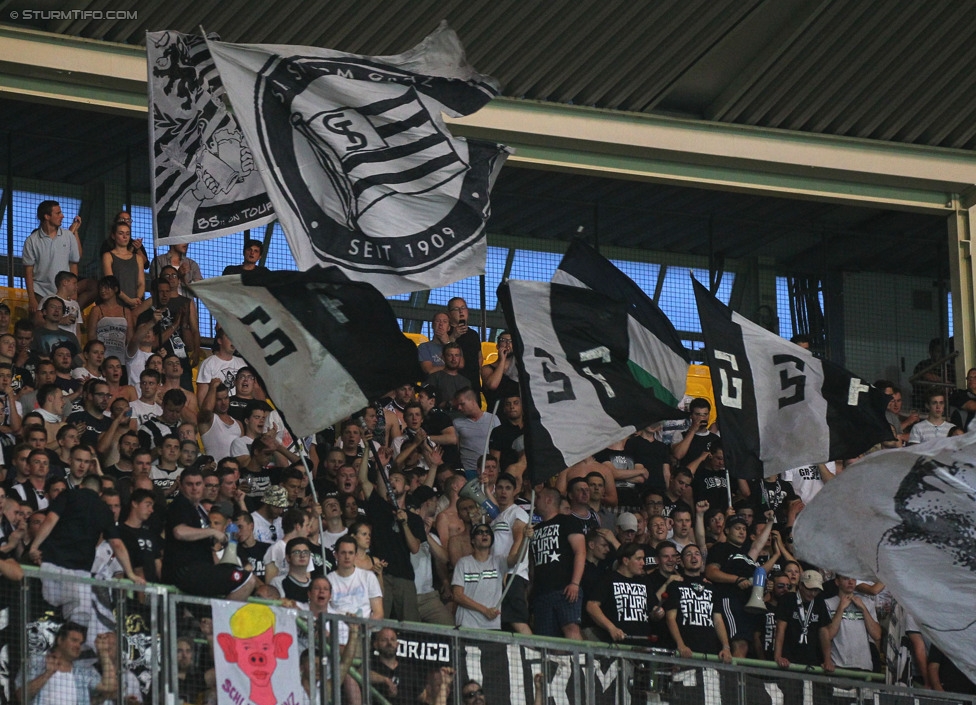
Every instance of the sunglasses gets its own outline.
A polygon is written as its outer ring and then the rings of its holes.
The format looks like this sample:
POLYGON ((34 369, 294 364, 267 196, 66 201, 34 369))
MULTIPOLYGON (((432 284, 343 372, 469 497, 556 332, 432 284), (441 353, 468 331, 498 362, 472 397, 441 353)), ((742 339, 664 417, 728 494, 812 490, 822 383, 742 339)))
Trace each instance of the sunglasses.
POLYGON ((476 690, 462 693, 462 697, 466 700, 472 699, 476 697, 480 697, 484 695, 483 689, 478 689, 476 690))

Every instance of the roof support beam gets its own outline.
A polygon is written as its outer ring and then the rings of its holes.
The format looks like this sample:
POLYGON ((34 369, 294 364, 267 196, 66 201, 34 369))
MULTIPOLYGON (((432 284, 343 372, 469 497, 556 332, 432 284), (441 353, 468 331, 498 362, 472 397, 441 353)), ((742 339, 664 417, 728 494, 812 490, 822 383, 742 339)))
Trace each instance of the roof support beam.
MULTIPOLYGON (((949 214, 953 209, 953 194, 963 194, 958 203, 964 209, 976 204, 976 155, 968 152, 674 118, 594 109, 585 107, 499 98, 471 117, 449 121, 455 134, 501 141, 516 147, 512 165, 709 188, 860 204, 872 203, 891 208, 949 214)), ((145 52, 142 48, 9 27, 0 27, 0 92, 29 100, 131 114, 147 112, 145 52)))

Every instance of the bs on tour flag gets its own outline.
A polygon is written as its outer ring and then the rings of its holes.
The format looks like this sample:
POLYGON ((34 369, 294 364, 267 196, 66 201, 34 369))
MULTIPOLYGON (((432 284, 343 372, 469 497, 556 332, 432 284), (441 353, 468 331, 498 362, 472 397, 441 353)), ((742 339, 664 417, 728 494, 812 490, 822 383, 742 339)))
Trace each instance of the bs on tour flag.
POLYGON ((909 612, 920 628, 972 681, 976 682, 976 561, 976 434, 968 434, 871 454, 828 483, 798 516, 793 532, 797 557, 846 576, 882 583, 909 612))
POLYGON ((208 239, 263 225, 274 219, 274 211, 246 140, 235 118, 225 106, 223 87, 204 38, 171 31, 147 33, 147 47, 151 158, 153 177, 153 217, 157 243, 163 245, 208 239))
POLYGON ((306 701, 301 679, 299 664, 300 650, 295 640, 297 630, 295 610, 261 604, 218 600, 212 600, 213 628, 218 648, 214 649, 217 701, 221 705, 239 705, 245 702, 262 705, 276 703, 297 705, 306 701))
POLYGON ((679 335, 671 322, 652 300, 627 276, 583 240, 576 238, 572 242, 552 278, 553 283, 587 288, 628 303, 628 328, 630 339, 629 362, 632 373, 641 385, 652 390, 661 401, 676 407, 684 396, 690 360, 679 335))
POLYGON ((538 483, 616 442, 633 434, 635 430, 662 419, 683 418, 685 414, 657 399, 653 392, 638 385, 628 365, 630 342, 628 330, 628 303, 580 287, 536 282, 510 280, 499 285, 498 294, 513 339, 522 388, 523 405, 527 425, 525 442, 527 459, 533 474, 533 482, 538 483))
POLYGON ((748 479, 767 477, 804 465, 857 456, 879 442, 892 439, 892 433, 884 414, 888 399, 886 395, 837 365, 817 358, 808 351, 772 333, 734 312, 709 293, 699 282, 692 280, 705 343, 705 356, 711 375, 727 464, 733 477, 748 479))
POLYGON ((261 375, 271 397, 295 434, 306 437, 334 424, 400 384, 416 382, 423 378, 414 343, 402 334, 391 306, 381 293, 367 283, 348 281, 338 269, 317 267, 306 272, 268 272, 254 271, 203 280, 192 285, 193 293, 200 297, 229 335, 244 358, 261 375))
POLYGON ((312 47, 215 43, 209 45, 239 122, 253 149, 256 162, 299 267, 337 265, 352 279, 370 282, 387 295, 438 287, 484 272, 486 254, 485 225, 490 213, 489 195, 495 179, 510 150, 502 145, 454 137, 447 129, 441 113, 457 118, 477 111, 498 94, 498 83, 468 66, 458 37, 445 23, 413 49, 396 56, 367 57, 312 47))

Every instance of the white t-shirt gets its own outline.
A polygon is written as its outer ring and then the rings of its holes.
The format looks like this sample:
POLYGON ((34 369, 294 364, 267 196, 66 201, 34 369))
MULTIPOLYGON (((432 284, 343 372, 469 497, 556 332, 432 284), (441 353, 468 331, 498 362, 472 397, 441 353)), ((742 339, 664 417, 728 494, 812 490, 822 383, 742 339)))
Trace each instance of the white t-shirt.
MULTIPOLYGON (((288 573, 289 569, 286 558, 286 543, 284 539, 280 539, 272 544, 266 552, 263 561, 266 567, 273 563, 277 566, 279 573, 279 577, 288 573)), ((307 572, 310 576, 315 567, 311 560, 307 568, 307 572)))
POLYGON ((371 618, 372 614, 370 599, 377 598, 382 598, 382 590, 375 574, 371 571, 356 567, 351 575, 344 577, 337 572, 328 573, 328 577, 332 587, 332 597, 328 607, 331 614, 353 614, 366 618, 371 618))
POLYGON ((196 383, 210 383, 214 381, 221 382, 227 386, 232 396, 235 392, 235 382, 237 371, 247 365, 241 357, 234 356, 229 360, 224 360, 215 354, 204 360, 199 367, 196 383))
POLYGON ((137 426, 141 426, 147 422, 162 415, 163 411, 161 406, 155 403, 149 404, 138 399, 129 403, 133 418, 137 419, 137 426))
POLYGON ((276 518, 273 523, 266 520, 257 510, 251 513, 254 526, 254 530, 253 534, 256 540, 265 543, 274 544, 277 540, 284 535, 281 523, 281 517, 276 518), (273 524, 275 531, 273 536, 271 530, 273 524))

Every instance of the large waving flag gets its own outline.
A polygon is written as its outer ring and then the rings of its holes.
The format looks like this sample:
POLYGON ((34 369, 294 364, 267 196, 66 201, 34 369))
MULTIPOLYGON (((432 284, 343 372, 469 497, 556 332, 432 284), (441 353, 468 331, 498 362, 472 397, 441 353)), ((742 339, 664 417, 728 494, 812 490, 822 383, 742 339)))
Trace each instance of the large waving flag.
POLYGON ((484 273, 486 250, 484 226, 490 213, 489 197, 495 178, 510 150, 501 145, 454 137, 447 129, 441 113, 455 117, 475 113, 498 93, 497 83, 468 66, 457 35, 444 23, 413 50, 394 56, 368 57, 311 47, 209 43, 210 49, 240 124, 253 149, 256 167, 263 179, 299 268, 334 264, 352 279, 370 282, 387 295, 442 286, 462 278, 484 273))
POLYGON ((630 338, 629 363, 633 374, 642 386, 652 389, 659 399, 675 407, 684 396, 690 359, 674 326, 653 301, 628 277, 583 240, 576 238, 572 242, 552 278, 553 283, 587 288, 628 303, 628 327, 630 338))
POLYGON ((522 389, 524 416, 527 425, 526 454, 533 481, 538 483, 635 432, 636 428, 667 418, 682 418, 685 414, 658 400, 652 392, 637 385, 628 365, 630 342, 628 330, 628 304, 579 287, 526 281, 506 281, 498 288, 498 297, 512 334, 522 389))
POLYGON ((878 442, 893 439, 884 414, 888 396, 837 365, 817 358, 808 351, 785 340, 732 311, 713 296, 698 281, 693 281, 705 345, 705 354, 711 375, 727 464, 733 476, 748 479, 767 477, 799 466, 858 456, 878 442))
POLYGON ((233 340, 243 357, 261 375, 270 396, 297 436, 311 435, 346 417, 400 384, 417 382, 423 378, 414 343, 401 333, 394 312, 385 298, 370 284, 349 281, 336 268, 315 268, 305 272, 267 272, 255 271, 203 280, 192 285, 193 293, 201 298, 233 340))
POLYGON ((970 679, 976 682, 976 485, 976 434, 968 434, 875 453, 860 461, 826 485, 798 517, 792 534, 798 557, 846 576, 881 582, 908 611, 923 631, 970 679))
POLYGON ((147 47, 154 230, 159 245, 190 242, 237 232, 271 222, 275 215, 261 178, 254 168, 254 159, 237 121, 224 104, 222 84, 204 38, 171 31, 147 33, 147 47))

